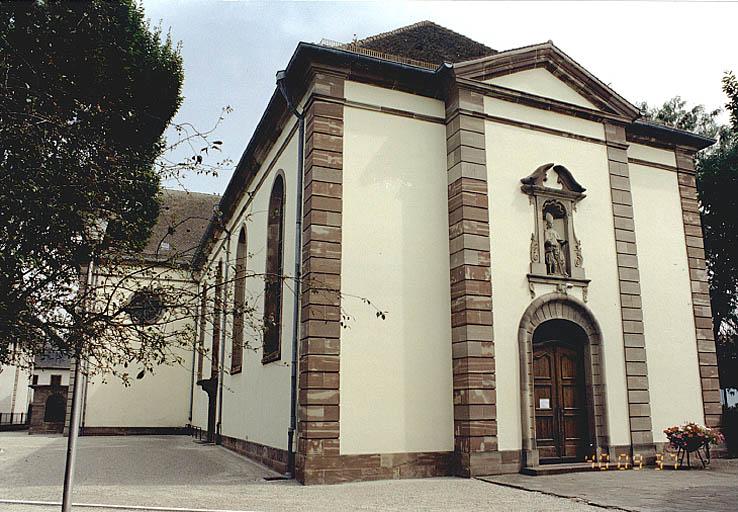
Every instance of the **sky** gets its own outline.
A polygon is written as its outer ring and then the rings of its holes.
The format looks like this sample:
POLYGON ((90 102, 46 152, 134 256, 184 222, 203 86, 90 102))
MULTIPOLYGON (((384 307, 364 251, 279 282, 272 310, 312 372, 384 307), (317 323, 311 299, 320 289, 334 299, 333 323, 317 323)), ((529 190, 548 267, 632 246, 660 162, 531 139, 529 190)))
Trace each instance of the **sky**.
POLYGON ((181 41, 185 72, 184 101, 174 121, 191 123, 201 130, 211 128, 226 105, 234 109, 219 126, 213 140, 222 140, 222 155, 235 163, 217 176, 191 176, 183 181, 188 190, 221 194, 275 88, 275 73, 286 66, 299 41, 319 43, 323 38, 344 43, 428 19, 500 51, 549 40, 628 100, 658 105, 678 94, 691 105, 702 104, 710 108, 722 107, 726 101, 720 86, 724 71, 738 72, 738 39, 735 22, 738 18, 738 2, 319 2, 268 2, 185 0, 143 0, 146 17, 170 31, 174 40, 181 41))

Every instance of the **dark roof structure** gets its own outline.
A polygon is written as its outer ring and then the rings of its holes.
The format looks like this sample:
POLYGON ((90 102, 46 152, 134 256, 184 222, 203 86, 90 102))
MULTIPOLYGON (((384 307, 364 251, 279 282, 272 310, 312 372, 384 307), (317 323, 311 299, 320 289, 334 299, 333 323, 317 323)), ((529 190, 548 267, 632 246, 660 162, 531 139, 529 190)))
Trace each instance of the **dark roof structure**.
POLYGON ((69 357, 55 353, 51 351, 45 351, 34 358, 34 368, 38 370, 45 369, 71 369, 71 360, 69 357))
POLYGON ((163 189, 160 213, 147 244, 141 254, 148 260, 169 260, 174 259, 173 263, 188 263, 194 254, 220 200, 220 196, 216 195, 168 189, 163 189))
POLYGON ((356 41, 353 45, 383 53, 436 64, 459 62, 496 54, 497 51, 456 32, 426 20, 407 26, 356 41))

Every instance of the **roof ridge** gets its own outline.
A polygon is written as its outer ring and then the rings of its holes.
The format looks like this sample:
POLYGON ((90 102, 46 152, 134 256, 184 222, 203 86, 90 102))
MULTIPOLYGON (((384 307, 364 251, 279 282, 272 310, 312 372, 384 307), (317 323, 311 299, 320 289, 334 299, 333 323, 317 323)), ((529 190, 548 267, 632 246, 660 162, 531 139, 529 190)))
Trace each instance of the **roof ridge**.
POLYGON ((218 193, 203 192, 188 190, 176 188, 172 188, 162 187, 161 191, 165 193, 175 193, 196 195, 207 196, 219 197, 222 195, 218 193))
POLYGON ((551 40, 549 40, 537 43, 530 44, 514 48, 496 51, 495 54, 478 57, 468 60, 454 63, 454 67, 462 66, 486 59, 493 59, 504 58, 505 54, 517 51, 526 50, 536 47, 555 46, 551 40))
POLYGON ((498 51, 488 46, 465 35, 429 20, 421 20, 421 21, 405 26, 363 38, 352 43, 358 46, 373 42, 379 39, 398 34, 420 27, 427 26, 433 26, 480 45, 481 46, 490 51, 496 52, 498 51))

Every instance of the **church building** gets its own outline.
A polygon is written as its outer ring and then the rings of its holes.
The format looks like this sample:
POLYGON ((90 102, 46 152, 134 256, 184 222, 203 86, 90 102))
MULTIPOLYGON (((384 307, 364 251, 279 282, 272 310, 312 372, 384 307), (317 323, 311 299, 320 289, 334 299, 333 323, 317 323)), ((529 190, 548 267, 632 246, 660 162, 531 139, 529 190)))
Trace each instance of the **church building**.
POLYGON ((192 357, 192 381, 165 388, 183 408, 177 428, 191 403, 191 424, 208 431, 216 441, 280 471, 290 471, 305 484, 444 475, 473 476, 532 470, 542 465, 598 459, 651 461, 667 442, 662 429, 688 420, 718 426, 721 409, 702 232, 695 185, 694 155, 713 140, 639 119, 639 110, 550 41, 500 52, 428 21, 350 43, 300 43, 292 55, 220 201, 220 216, 209 223, 194 260, 202 275, 196 286, 209 291, 198 323, 199 342, 210 357, 192 357), (264 321, 263 329, 245 320, 243 304, 249 304, 264 321))
MULTIPOLYGON (((237 284, 250 296, 260 295, 265 315, 277 324, 265 330, 263 350, 245 352, 231 347, 244 337, 239 331, 225 341, 226 361, 222 378, 227 389, 209 408, 207 394, 196 389, 192 422, 206 428, 216 422, 223 443, 279 468, 288 462, 290 448, 295 449, 297 477, 306 484, 410 476, 491 474, 602 455, 650 458, 665 445, 664 427, 690 420, 716 426, 721 409, 703 245, 694 178, 694 154, 713 142, 699 136, 639 120, 639 110, 550 42, 499 52, 428 21, 348 44, 298 44, 220 202, 226 229, 211 224, 198 257, 207 268, 225 267, 241 254, 252 253, 246 264, 269 274, 290 274, 299 255, 304 278, 299 305, 283 280, 237 284), (290 369, 297 361, 296 430, 293 446, 287 446, 290 423, 290 369), (300 314, 297 352, 292 352, 294 313, 300 314), (297 208, 303 236, 299 247, 294 246, 297 208), (301 145, 298 116, 304 116, 304 141, 301 145)), ((213 343, 212 332, 203 332, 202 343, 213 343)))

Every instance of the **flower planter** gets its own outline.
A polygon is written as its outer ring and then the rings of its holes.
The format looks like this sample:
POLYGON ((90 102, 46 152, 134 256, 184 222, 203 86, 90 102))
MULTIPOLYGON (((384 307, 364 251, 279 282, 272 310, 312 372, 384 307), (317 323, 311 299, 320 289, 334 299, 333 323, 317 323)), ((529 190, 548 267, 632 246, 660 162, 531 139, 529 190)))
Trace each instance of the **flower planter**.
POLYGON ((700 460, 704 469, 710 462, 710 444, 717 444, 721 442, 723 438, 721 433, 717 430, 691 422, 682 425, 670 427, 664 430, 665 433, 672 447, 676 448, 680 466, 684 468, 683 460, 686 454, 687 460, 687 468, 691 468, 690 457, 690 453, 696 453, 700 460))

